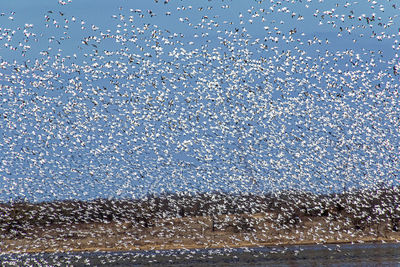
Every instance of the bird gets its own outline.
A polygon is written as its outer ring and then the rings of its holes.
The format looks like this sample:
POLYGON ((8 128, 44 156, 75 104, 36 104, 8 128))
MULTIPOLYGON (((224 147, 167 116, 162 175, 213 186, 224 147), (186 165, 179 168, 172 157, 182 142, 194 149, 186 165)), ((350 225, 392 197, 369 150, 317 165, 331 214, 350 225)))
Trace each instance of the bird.
MULTIPOLYGON (((246 242, 253 240, 250 230, 258 223, 248 217, 237 222, 228 215, 228 205, 213 192, 227 192, 245 198, 245 194, 262 196, 288 192, 307 192, 305 198, 288 196, 293 206, 276 207, 280 212, 264 231, 267 239, 269 230, 279 232, 283 239, 290 240, 289 230, 304 219, 295 214, 300 210, 317 214, 326 221, 303 235, 323 243, 339 232, 349 238, 357 237, 356 231, 341 232, 338 225, 328 228, 334 217, 345 213, 362 217, 344 223, 346 227, 368 225, 374 217, 394 213, 391 206, 370 207, 350 191, 362 188, 376 188, 365 198, 372 202, 385 195, 376 189, 383 184, 396 184, 399 173, 399 65, 398 61, 399 41, 397 6, 390 3, 364 3, 332 1, 322 4, 315 1, 251 1, 239 4, 244 8, 237 9, 233 3, 219 2, 197 3, 166 1, 147 1, 134 9, 126 3, 122 7, 112 3, 101 18, 80 13, 78 1, 58 1, 51 10, 41 8, 41 20, 31 20, 13 11, 0 13, 0 93, 0 176, 5 177, 0 194, 1 201, 23 195, 41 202, 62 198, 88 199, 92 197, 119 198, 134 196, 141 199, 165 192, 210 193, 210 200, 202 200, 199 206, 220 201, 215 209, 222 213, 201 225, 217 235, 217 229, 247 227, 246 242), (330 199, 336 208, 328 209, 324 196, 337 193, 350 194, 349 199, 330 199), (372 213, 370 220, 364 211, 372 213), (228 221, 219 221, 219 215, 228 221)), ((236 204, 246 216, 254 214, 247 204, 236 204)), ((151 222, 144 216, 138 220, 145 230, 151 222)), ((180 219, 187 213, 185 206, 174 211, 180 219)), ((88 13, 94 14, 100 7, 94 6, 88 13)), ((192 233, 204 236, 204 230, 192 233)))

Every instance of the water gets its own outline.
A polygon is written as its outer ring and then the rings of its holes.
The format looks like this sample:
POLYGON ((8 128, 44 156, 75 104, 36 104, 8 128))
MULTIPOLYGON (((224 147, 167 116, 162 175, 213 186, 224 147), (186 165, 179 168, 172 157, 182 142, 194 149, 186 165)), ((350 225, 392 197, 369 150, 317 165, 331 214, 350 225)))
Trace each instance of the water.
POLYGON ((1 266, 15 266, 42 265, 63 266, 67 265, 80 266, 182 266, 367 266, 400 266, 400 243, 394 244, 362 244, 330 245, 306 245, 298 246, 232 249, 214 249, 180 250, 137 252, 94 252, 72 253, 42 253, 13 255, 7 254, 0 256, 1 266))

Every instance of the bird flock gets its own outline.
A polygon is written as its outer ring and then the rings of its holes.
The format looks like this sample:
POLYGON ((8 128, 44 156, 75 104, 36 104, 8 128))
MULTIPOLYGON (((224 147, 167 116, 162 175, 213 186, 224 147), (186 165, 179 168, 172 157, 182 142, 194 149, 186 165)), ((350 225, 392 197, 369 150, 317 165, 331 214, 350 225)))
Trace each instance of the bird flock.
POLYGON ((1 141, 0 149, 1 199, 28 198, 32 200, 126 196, 140 197, 150 192, 177 191, 268 191, 298 188, 313 192, 342 191, 352 188, 373 186, 379 183, 398 183, 399 165, 399 48, 398 7, 394 1, 370 1, 368 6, 354 1, 278 1, 270 0, 238 4, 232 1, 183 1, 179 2, 159 1, 148 3, 149 9, 137 9, 135 3, 113 8, 105 25, 96 25, 66 8, 75 3, 62 1, 52 10, 43 10, 42 25, 27 22, 14 11, 0 13, 2 24, 11 26, 0 28, 1 103, 0 107, 1 141))
POLYGON ((59 199, 142 198, 152 193, 185 192, 194 193, 211 192, 250 193, 259 194, 287 190, 315 193, 345 192, 350 190, 399 185, 400 175, 400 57, 400 4, 390 0, 370 1, 279 0, 243 1, 179 1, 157 0, 144 3, 111 1, 102 18, 82 13, 81 8, 96 10, 96 6, 88 7, 78 1, 60 1, 51 8, 41 9, 41 19, 34 22, 13 10, 0 10, 0 201, 22 199, 35 202, 59 199))

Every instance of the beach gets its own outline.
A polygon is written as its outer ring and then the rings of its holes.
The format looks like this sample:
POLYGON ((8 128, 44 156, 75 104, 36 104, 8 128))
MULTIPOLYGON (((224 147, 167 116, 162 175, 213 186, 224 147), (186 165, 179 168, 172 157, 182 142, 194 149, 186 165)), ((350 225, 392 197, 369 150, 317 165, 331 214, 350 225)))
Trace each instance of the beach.
POLYGON ((371 243, 395 243, 400 241, 398 201, 399 188, 326 195, 314 195, 295 192, 288 192, 277 195, 263 195, 201 194, 195 195, 173 194, 161 196, 150 196, 144 199, 136 200, 98 199, 90 201, 59 201, 40 203, 16 202, 0 204, 0 247, 2 253, 43 252, 124 251, 135 251, 189 249, 231 248, 300 245, 371 243))
POLYGON ((41 252, 125 251, 154 250, 226 248, 258 247, 290 245, 338 244, 353 243, 385 243, 390 242, 395 243, 400 241, 400 232, 393 231, 385 224, 379 224, 356 230, 346 227, 345 220, 330 218, 304 218, 303 222, 285 227, 277 223, 279 215, 258 213, 251 215, 221 215, 214 219, 214 230, 212 229, 213 219, 209 217, 192 217, 165 219, 154 221, 152 226, 145 227, 126 222, 116 222, 77 224, 33 228, 17 237, 0 240, 2 252, 18 253, 27 252, 32 253, 41 252))

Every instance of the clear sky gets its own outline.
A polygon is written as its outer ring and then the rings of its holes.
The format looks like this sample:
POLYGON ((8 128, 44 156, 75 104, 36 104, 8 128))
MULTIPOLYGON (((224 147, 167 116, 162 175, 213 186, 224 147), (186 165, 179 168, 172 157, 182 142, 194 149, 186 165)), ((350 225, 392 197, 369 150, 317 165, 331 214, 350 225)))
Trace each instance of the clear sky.
POLYGON ((0 199, 5 201, 19 197, 38 201, 59 198, 136 197, 152 192, 175 191, 251 191, 264 192, 281 189, 298 189, 321 192, 335 191, 384 183, 398 183, 399 165, 399 77, 399 8, 394 1, 178 1, 90 0, 58 1, 0 0, 0 93, 0 199))
MULTIPOLYGON (((167 5, 160 1, 130 1, 124 0, 106 1, 102 0, 96 1, 85 0, 69 2, 64 5, 55 0, 38 1, 20 0, 11 1, 1 0, 1 10, 4 14, 1 26, 11 28, 22 27, 26 24, 33 24, 38 33, 48 38, 62 33, 62 31, 53 27, 45 28, 45 16, 49 17, 52 22, 63 23, 65 18, 74 16, 78 22, 86 22, 84 31, 79 27, 69 27, 68 32, 74 42, 90 33, 90 27, 95 24, 102 30, 112 29, 118 25, 117 20, 112 15, 133 15, 135 25, 150 23, 158 26, 162 29, 166 29, 185 34, 185 38, 192 38, 193 28, 188 26, 186 22, 180 22, 179 18, 189 18, 191 23, 200 23, 205 14, 220 25, 221 29, 245 28, 252 38, 264 38, 267 34, 263 26, 278 27, 281 32, 296 28, 297 32, 307 34, 308 38, 324 33, 331 37, 331 42, 335 41, 337 34, 347 27, 355 27, 350 36, 342 35, 339 39, 346 41, 347 37, 372 44, 369 35, 374 31, 379 33, 383 31, 387 34, 397 33, 399 28, 395 26, 399 19, 393 16, 398 15, 398 8, 393 8, 394 1, 377 1, 375 5, 368 1, 228 1, 169 1, 167 5), (143 11, 144 17, 139 19, 138 13, 129 12, 130 9, 139 9, 143 11), (365 17, 372 17, 375 13, 377 21, 367 24, 365 17), (376 27, 377 23, 388 24, 389 20, 394 24, 390 27, 376 27), (148 11, 152 11, 155 16, 149 16, 148 11), (361 27, 375 25, 365 30, 361 27), (364 34, 366 38, 360 38, 359 34, 364 34), (64 17, 60 16, 59 12, 65 13, 64 17), (189 6, 193 8, 179 8, 189 6), (171 11, 171 15, 164 15, 171 11), (12 20, 6 19, 13 16, 12 20), (354 19, 347 17, 352 15, 354 19)), ((62 49, 69 52, 78 47, 63 45, 62 49)), ((215 32, 209 31, 210 36, 215 36, 215 32)), ((363 46, 368 44, 358 44, 363 46)))

